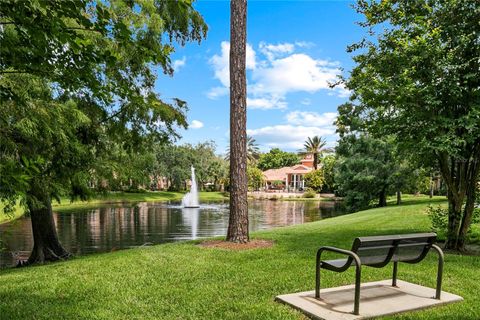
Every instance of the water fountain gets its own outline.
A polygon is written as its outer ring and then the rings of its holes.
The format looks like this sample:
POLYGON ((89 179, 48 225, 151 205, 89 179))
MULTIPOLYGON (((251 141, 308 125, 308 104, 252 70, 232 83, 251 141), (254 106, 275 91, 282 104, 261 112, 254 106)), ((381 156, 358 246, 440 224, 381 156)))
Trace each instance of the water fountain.
POLYGON ((195 177, 195 169, 192 165, 191 170, 191 188, 189 192, 183 197, 182 202, 182 206, 185 208, 198 208, 199 206, 198 193, 197 189, 197 185, 195 177))

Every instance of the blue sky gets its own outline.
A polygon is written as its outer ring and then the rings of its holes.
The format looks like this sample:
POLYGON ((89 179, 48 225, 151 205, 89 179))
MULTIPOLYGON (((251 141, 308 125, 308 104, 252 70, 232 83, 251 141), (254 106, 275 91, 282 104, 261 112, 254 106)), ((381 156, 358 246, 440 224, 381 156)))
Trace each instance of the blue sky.
MULTIPOLYGON (((365 31, 356 23, 362 19, 351 7, 352 1, 249 1, 247 21, 247 62, 248 102, 247 127, 249 135, 253 136, 264 152, 275 146, 288 151, 298 150, 308 136, 320 135, 326 138, 331 147, 337 138, 332 124, 335 119, 337 106, 347 100, 348 92, 342 88, 328 89, 328 82, 334 81, 342 67, 346 73, 353 67, 352 55, 346 52, 347 46, 361 39, 365 31)), ((189 107, 188 118, 190 129, 178 131, 183 138, 177 143, 196 143, 208 140, 216 141, 218 153, 223 153, 229 142, 229 105, 228 86, 229 18, 230 10, 228 1, 199 1, 194 6, 202 14, 209 27, 207 38, 201 44, 193 43, 178 48, 172 58, 176 72, 172 78, 160 73, 155 88, 165 100, 174 97, 187 101, 189 107)))

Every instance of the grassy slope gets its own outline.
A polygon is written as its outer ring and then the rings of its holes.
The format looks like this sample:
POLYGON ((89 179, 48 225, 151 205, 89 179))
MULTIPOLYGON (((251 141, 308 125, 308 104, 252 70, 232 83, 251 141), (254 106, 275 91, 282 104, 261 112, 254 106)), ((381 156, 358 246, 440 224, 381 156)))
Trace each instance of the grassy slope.
MULTIPOLYGON (((0 314, 7 319, 33 318, 38 319, 235 319, 302 319, 301 314, 272 300, 279 294, 310 290, 314 288, 314 258, 317 247, 321 245, 334 245, 348 249, 354 237, 364 235, 419 232, 428 230, 428 219, 424 212, 428 199, 407 200, 404 205, 370 210, 317 222, 255 233, 255 237, 274 239, 277 244, 272 248, 238 252, 202 248, 190 243, 169 244, 98 255, 91 255, 62 263, 21 269, 0 271, 0 314)), ((466 301, 455 304, 397 316, 402 319, 425 319, 464 318, 479 319, 480 307, 478 303, 480 257, 446 254, 444 290, 462 295, 466 301)), ((400 264, 399 269, 399 279, 434 287, 435 283, 436 262, 435 255, 431 254, 424 262, 414 265, 400 264)), ((341 274, 325 272, 323 285, 328 287, 354 283, 353 269, 341 274)), ((391 267, 381 269, 365 268, 362 276, 364 281, 369 281, 390 278, 391 267)), ((445 200, 435 199, 439 203, 445 200)))
MULTIPOLYGON (((70 200, 66 198, 62 198, 60 204, 55 201, 52 204, 55 211, 63 211, 79 209, 80 208, 84 209, 90 207, 98 207, 98 205, 127 202, 143 202, 166 201, 177 201, 181 200, 185 193, 179 192, 155 192, 133 193, 114 192, 104 195, 99 195, 88 201, 78 201, 70 202, 70 200)), ((200 192, 199 196, 201 201, 217 201, 226 199, 222 192, 200 192)), ((0 204, 0 224, 6 222, 16 219, 22 216, 23 212, 22 208, 17 207, 13 215, 6 215, 3 213, 3 209, 0 204)))

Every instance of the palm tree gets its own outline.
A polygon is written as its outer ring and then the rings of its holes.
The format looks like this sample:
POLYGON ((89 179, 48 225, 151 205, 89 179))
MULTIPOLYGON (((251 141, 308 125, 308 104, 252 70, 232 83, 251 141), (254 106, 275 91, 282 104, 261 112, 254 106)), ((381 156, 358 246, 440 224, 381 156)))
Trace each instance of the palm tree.
POLYGON ((257 160, 258 160, 260 153, 258 145, 253 137, 247 135, 247 157, 249 161, 254 162, 257 160))
POLYGON ((247 195, 247 147, 246 124, 246 22, 247 0, 231 0, 230 33, 230 133, 230 209, 229 222, 226 241, 245 243, 249 241, 247 195))
MULTIPOLYGON (((253 137, 247 135, 247 144, 246 148, 247 152, 247 158, 248 162, 253 163, 255 163, 257 159, 258 160, 260 153, 258 145, 253 137)), ((230 160, 230 147, 227 147, 226 152, 224 159, 228 161, 230 160)))
POLYGON ((318 167, 319 156, 326 151, 328 150, 324 148, 326 144, 326 140, 323 138, 319 136, 315 136, 312 138, 308 137, 304 144, 304 149, 299 152, 301 155, 312 154, 313 154, 313 164, 315 171, 316 169, 317 171, 318 167))

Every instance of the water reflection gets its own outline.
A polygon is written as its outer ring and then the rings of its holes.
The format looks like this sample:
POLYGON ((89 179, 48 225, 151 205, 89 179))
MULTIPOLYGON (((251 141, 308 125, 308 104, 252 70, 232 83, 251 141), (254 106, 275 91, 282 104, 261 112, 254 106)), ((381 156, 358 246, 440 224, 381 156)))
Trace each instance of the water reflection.
MULTIPOLYGON (((93 209, 73 211, 53 214, 61 243, 71 252, 77 255, 99 252, 106 252, 152 244, 225 235, 227 231, 229 210, 228 203, 216 203, 202 204, 201 208, 183 208, 179 205, 174 203, 142 203, 103 206, 93 209)), ((342 214, 339 204, 334 202, 313 202, 249 200, 249 212, 250 230, 253 231, 282 226, 300 224, 342 214)), ((31 231, 30 219, 26 217, 0 226, 0 238, 5 248, 0 255, 0 266, 11 266, 19 259, 27 259, 33 245, 31 231)))

